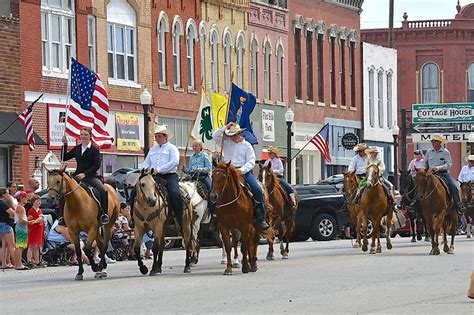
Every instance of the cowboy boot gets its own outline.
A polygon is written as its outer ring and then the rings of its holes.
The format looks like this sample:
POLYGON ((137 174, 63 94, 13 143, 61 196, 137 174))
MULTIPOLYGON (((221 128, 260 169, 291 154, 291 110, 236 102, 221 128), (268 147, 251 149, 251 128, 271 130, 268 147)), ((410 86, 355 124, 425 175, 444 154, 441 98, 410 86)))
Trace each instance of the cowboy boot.
POLYGON ((265 210, 263 206, 259 204, 257 204, 256 219, 258 226, 263 230, 265 230, 269 228, 270 226, 266 220, 265 215, 265 210))
POLYGON ((290 196, 290 202, 289 209, 290 207, 290 212, 294 214, 295 213, 296 213, 297 208, 296 203, 297 205, 296 200, 296 198, 295 193, 291 193, 290 196))
POLYGON ((359 204, 361 195, 363 188, 359 187, 358 188, 356 194, 356 195, 353 202, 356 204, 359 204))
POLYGON ((108 193, 106 190, 105 193, 101 201, 101 212, 100 223, 103 225, 105 225, 109 223, 109 217, 107 213, 108 207, 108 193))

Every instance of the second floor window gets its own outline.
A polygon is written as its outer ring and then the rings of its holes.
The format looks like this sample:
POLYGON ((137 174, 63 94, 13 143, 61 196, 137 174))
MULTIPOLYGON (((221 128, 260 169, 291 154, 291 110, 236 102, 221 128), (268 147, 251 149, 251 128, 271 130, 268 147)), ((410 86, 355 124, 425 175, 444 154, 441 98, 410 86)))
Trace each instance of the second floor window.
POLYGON ((318 102, 323 103, 324 103, 324 65, 323 44, 323 39, 324 35, 320 33, 318 33, 317 42, 317 68, 318 90, 318 102))
POLYGON ((440 103, 440 79, 439 67, 434 63, 429 62, 422 66, 422 72, 421 78, 422 94, 422 103, 440 103))
POLYGON ((283 82, 283 67, 284 69, 283 62, 283 49, 281 45, 278 45, 277 49, 276 58, 276 86, 277 100, 281 102, 283 102, 283 91, 284 87, 283 82))
POLYGON ((307 100, 312 102, 314 100, 313 89, 313 40, 313 32, 309 31, 307 31, 306 36, 306 68, 307 90, 307 100))
POLYGON ((236 61, 236 66, 237 84, 239 87, 243 87, 243 82, 244 72, 243 67, 244 59, 244 37, 245 36, 241 35, 237 37, 236 50, 236 54, 237 52, 236 61))
POLYGON ((187 73, 188 89, 195 90, 195 86, 194 61, 194 45, 197 38, 197 34, 196 29, 194 24, 189 24, 186 33, 186 47, 187 69, 187 73))
POLYGON ((211 31, 210 39, 211 57, 210 61, 211 63, 211 86, 213 91, 216 92, 218 91, 218 43, 219 39, 217 29, 216 31, 215 29, 211 31))
POLYGON ((135 36, 136 31, 134 27, 127 26, 114 23, 108 23, 107 27, 108 49, 108 63, 109 77, 115 79, 129 81, 136 81, 136 56, 135 45, 136 41, 135 36))
POLYGON ((158 45, 158 60, 159 78, 159 82, 161 86, 166 86, 166 33, 168 30, 168 23, 166 18, 162 17, 159 21, 157 26, 158 34, 158 39, 157 37, 158 45))
POLYGON ((271 75, 270 71, 271 63, 271 47, 270 42, 266 41, 264 48, 264 98, 268 100, 272 99, 271 98, 271 79, 270 75, 271 75))
POLYGON ((345 107, 346 103, 346 74, 345 49, 346 41, 342 39, 340 41, 339 66, 340 86, 340 105, 345 107))
POLYGON ((394 120, 393 119, 393 115, 392 110, 393 112, 392 95, 392 79, 393 75, 391 71, 389 71, 386 76, 387 84, 387 124, 390 129, 393 127, 394 120))
POLYGON ((180 61, 181 53, 181 42, 182 30, 183 30, 181 21, 178 18, 173 25, 172 37, 173 36, 172 40, 172 44, 173 50, 172 49, 173 57, 173 80, 175 88, 181 88, 182 84, 181 83, 181 59, 180 61))
POLYGON ((379 127, 382 128, 384 127, 384 102, 383 83, 383 70, 379 70, 381 71, 378 71, 378 84, 377 82, 378 88, 378 119, 379 127))
POLYGON ((302 98, 301 67, 301 29, 295 27, 294 34, 295 32, 294 39, 295 63, 295 95, 296 99, 301 100, 302 98))
POLYGON ((96 26, 95 17, 93 16, 89 16, 88 19, 88 44, 89 62, 89 66, 90 70, 95 71, 96 71, 96 26))
POLYGON ((371 127, 375 127, 375 115, 374 96, 374 71, 373 69, 369 69, 369 123, 371 127))
POLYGON ((224 48, 223 46, 224 54, 224 88, 226 92, 230 91, 231 81, 231 59, 232 43, 232 39, 230 33, 225 33, 224 38, 224 48))
POLYGON ((258 53, 258 44, 256 39, 254 38, 251 43, 250 48, 250 75, 251 93, 257 97, 257 93, 258 85, 257 77, 258 61, 257 57, 258 53))

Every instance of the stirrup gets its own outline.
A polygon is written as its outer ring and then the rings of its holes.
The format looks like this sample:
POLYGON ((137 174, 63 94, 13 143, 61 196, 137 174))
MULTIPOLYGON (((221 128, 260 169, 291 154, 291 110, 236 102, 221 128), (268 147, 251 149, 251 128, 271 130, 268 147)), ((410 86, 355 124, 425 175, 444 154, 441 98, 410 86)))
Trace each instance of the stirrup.
POLYGON ((109 223, 109 216, 106 214, 102 214, 100 218, 100 223, 104 225, 109 223))
POLYGON ((264 218, 262 221, 258 222, 259 227, 263 230, 265 230, 269 228, 270 228, 270 226, 264 218))

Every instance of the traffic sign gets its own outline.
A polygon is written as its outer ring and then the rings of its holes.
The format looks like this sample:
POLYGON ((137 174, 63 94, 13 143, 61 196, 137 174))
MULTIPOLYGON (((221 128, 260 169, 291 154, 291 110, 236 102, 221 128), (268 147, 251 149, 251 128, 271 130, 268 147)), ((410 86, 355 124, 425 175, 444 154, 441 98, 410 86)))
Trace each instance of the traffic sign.
MULTIPOLYGON (((448 133, 438 132, 442 135, 450 142, 462 142, 464 143, 468 142, 469 134, 470 133, 448 133)), ((431 142, 431 137, 434 133, 412 133, 412 140, 417 143, 424 142, 428 143, 431 142)))
POLYGON ((412 133, 431 133, 450 132, 455 132, 459 130, 457 124, 442 124, 436 123, 430 124, 425 123, 421 124, 413 124, 411 125, 412 133))
POLYGON ((415 123, 445 123, 443 124, 452 123, 474 123, 474 103, 448 103, 444 104, 412 104, 412 122, 415 123))

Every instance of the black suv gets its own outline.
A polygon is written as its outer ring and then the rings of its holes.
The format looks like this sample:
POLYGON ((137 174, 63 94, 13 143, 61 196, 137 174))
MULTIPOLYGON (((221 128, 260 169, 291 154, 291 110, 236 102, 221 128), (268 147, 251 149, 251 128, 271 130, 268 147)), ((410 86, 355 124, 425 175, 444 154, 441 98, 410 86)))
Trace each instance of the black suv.
POLYGON ((341 234, 345 225, 352 221, 347 211, 343 210, 344 199, 342 193, 339 193, 335 187, 331 185, 304 184, 294 186, 299 196, 299 202, 296 215, 295 228, 293 234, 293 240, 300 241, 306 240, 310 237, 314 240, 325 241, 334 239, 341 234))

